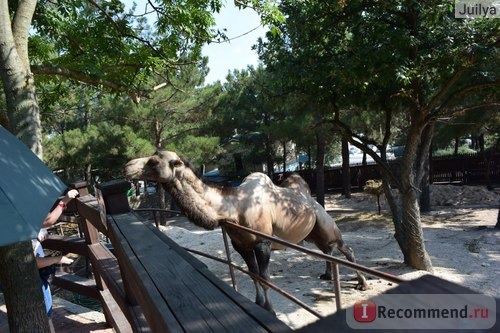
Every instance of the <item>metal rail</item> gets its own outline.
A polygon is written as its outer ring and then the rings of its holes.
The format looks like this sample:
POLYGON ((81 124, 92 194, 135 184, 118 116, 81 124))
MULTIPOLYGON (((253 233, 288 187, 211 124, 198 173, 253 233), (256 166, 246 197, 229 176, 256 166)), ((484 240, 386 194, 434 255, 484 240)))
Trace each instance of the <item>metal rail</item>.
POLYGON ((319 313, 297 298, 284 290, 280 288, 271 282, 235 264, 226 260, 219 258, 213 256, 200 251, 194 250, 195 249, 184 248, 186 251, 208 258, 228 265, 248 275, 252 278, 259 281, 261 283, 265 284, 285 297, 294 302, 312 314, 319 318, 323 317, 319 313))
MULTIPOLYGON (((251 233, 260 237, 285 246, 298 251, 332 263, 331 267, 333 280, 336 306, 337 310, 341 310, 341 295, 339 273, 338 265, 342 265, 354 270, 360 271, 370 275, 395 283, 400 283, 406 280, 394 275, 369 268, 365 266, 313 250, 304 247, 264 233, 242 226, 230 221, 220 221, 222 231, 227 260, 222 259, 193 249, 183 248, 192 253, 217 261, 228 265, 233 288, 237 291, 237 285, 233 268, 234 268, 248 275, 253 279, 261 283, 266 285, 312 314, 321 319, 322 315, 294 296, 270 282, 255 274, 237 265, 232 262, 227 237, 226 227, 239 229, 251 233)), ((163 212, 180 214, 180 212, 155 208, 145 208, 141 209, 136 209, 133 211, 153 211, 156 227, 159 227, 156 218, 156 212, 163 212)))
POLYGON ((401 278, 388 273, 381 272, 343 259, 338 258, 306 248, 302 246, 288 242, 279 238, 265 234, 261 232, 239 225, 233 222, 224 221, 220 224, 229 226, 233 228, 241 229, 258 236, 272 241, 286 246, 301 252, 338 264, 351 268, 355 270, 361 271, 367 274, 381 278, 387 280, 391 282, 398 283, 404 282, 405 280, 401 278))

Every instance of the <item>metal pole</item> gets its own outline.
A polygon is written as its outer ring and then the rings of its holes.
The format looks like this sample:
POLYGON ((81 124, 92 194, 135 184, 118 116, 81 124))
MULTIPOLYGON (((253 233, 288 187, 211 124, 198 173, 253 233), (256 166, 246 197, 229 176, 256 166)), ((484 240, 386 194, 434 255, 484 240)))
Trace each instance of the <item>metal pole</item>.
POLYGON ((340 285, 339 272, 339 268, 337 263, 331 263, 331 269, 333 278, 334 288, 336 307, 337 311, 341 310, 341 294, 340 285))
POLYGON ((153 211, 154 222, 157 229, 159 229, 159 225, 157 219, 157 211, 153 211))
POLYGON ((226 255, 228 263, 229 271, 233 287, 236 291, 238 291, 237 284, 235 278, 234 271, 232 263, 230 251, 228 243, 226 230, 224 225, 221 226, 226 254, 226 255))

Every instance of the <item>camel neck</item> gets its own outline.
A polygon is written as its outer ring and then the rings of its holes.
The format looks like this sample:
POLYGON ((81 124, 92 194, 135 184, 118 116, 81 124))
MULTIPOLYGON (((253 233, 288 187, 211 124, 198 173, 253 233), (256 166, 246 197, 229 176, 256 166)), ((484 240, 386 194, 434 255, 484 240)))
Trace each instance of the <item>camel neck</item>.
POLYGON ((218 215, 210 204, 210 201, 207 197, 208 193, 211 193, 210 188, 191 172, 191 174, 185 174, 181 178, 174 180, 174 183, 167 189, 188 219, 197 225, 206 229, 211 230, 219 226, 218 215))

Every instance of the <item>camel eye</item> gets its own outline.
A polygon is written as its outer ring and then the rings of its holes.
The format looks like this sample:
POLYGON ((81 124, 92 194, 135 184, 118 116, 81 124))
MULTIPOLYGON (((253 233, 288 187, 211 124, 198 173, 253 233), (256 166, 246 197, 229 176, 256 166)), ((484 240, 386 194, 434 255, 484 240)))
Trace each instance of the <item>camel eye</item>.
POLYGON ((153 167, 158 165, 159 163, 160 162, 156 159, 152 158, 148 160, 146 164, 146 166, 153 167))
POLYGON ((182 165, 182 161, 179 159, 175 160, 173 160, 169 161, 169 164, 172 169, 176 167, 178 167, 182 165))

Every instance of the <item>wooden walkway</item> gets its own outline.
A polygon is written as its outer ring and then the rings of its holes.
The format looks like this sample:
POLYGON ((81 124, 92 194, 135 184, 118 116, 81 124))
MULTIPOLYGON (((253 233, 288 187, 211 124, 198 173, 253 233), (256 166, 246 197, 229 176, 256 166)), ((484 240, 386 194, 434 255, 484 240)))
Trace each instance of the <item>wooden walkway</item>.
MULTIPOLYGON (((53 317, 53 322, 56 333, 87 333, 91 332, 98 333, 113 333, 114 331, 105 321, 104 317, 101 313, 97 313, 89 309, 70 303, 58 298, 54 298, 53 317)), ((9 333, 8 319, 6 310, 2 295, 0 292, 0 333, 9 333)))
POLYGON ((156 332, 272 332, 286 332, 292 330, 267 311, 256 305, 219 279, 201 262, 149 223, 139 222, 136 216, 131 213, 108 215, 109 228, 113 231, 111 236, 122 272, 128 281, 124 281, 126 288, 132 295, 140 306, 152 330, 156 332))
MULTIPOLYGON (((98 292, 94 297, 101 300, 107 321, 118 332, 213 332, 290 332, 290 328, 270 313, 246 298, 215 276, 204 264, 185 250, 148 222, 144 223, 138 216, 131 212, 125 195, 124 186, 131 186, 126 182, 109 182, 98 186, 96 193, 98 208, 85 197, 78 199, 78 212, 88 220, 85 230, 87 247, 96 281, 98 292), (111 240, 112 247, 111 251, 95 238, 98 230, 111 240)), ((90 288, 88 295, 91 296, 95 289, 90 288)))
MULTIPOLYGON (((200 261, 148 222, 142 222, 140 218, 130 211, 122 182, 99 185, 95 198, 82 190, 79 198, 75 200, 79 218, 78 222, 85 238, 68 239, 55 237, 46 244, 49 248, 83 255, 89 259, 95 279, 92 284, 81 284, 61 277, 55 278, 53 283, 63 288, 100 301, 106 319, 106 324, 89 321, 82 316, 69 314, 65 307, 56 308, 54 321, 56 332, 157 332, 292 332, 290 328, 270 313, 246 298, 218 278, 200 261), (104 234, 111 241, 112 249, 102 242, 98 233, 104 234)), ((463 287, 435 278, 425 278, 405 283, 395 289, 408 294, 425 293, 467 293, 463 287)), ((347 331, 345 311, 341 311, 297 331, 301 332, 316 332, 347 331)), ((5 310, 0 307, 0 333, 7 333, 5 310)), ((500 306, 497 300, 497 317, 500 306)), ((500 324, 498 320, 496 330, 500 324)))

